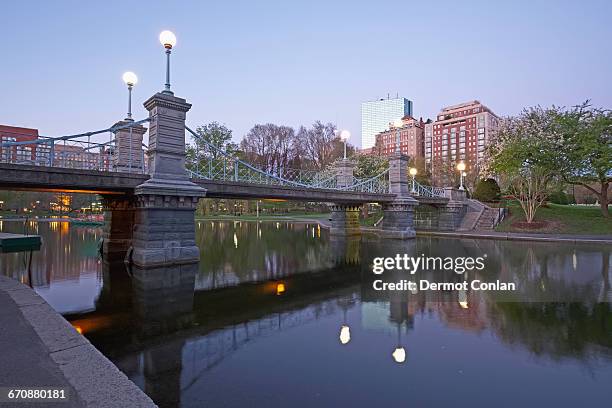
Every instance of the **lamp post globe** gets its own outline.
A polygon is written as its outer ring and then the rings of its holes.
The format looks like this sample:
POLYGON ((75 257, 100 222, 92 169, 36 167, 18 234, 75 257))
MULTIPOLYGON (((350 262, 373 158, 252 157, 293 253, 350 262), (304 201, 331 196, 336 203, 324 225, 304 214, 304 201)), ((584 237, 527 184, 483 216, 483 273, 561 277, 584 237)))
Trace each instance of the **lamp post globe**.
POLYGON ((409 169, 409 173, 412 177, 412 186, 411 193, 415 194, 416 193, 415 184, 415 177, 417 174, 417 170, 414 166, 409 169))
POLYGON ((170 49, 174 47, 176 44, 176 37, 174 33, 168 30, 165 30, 160 33, 159 38, 160 43, 164 46, 164 48, 170 49))
POLYGON ((132 90, 133 86, 137 84, 138 80, 136 74, 130 71, 126 71, 122 76, 123 82, 127 85, 128 89, 128 110, 126 120, 132 120, 131 102, 132 90))
POLYGON ((344 152, 343 159, 346 160, 347 158, 347 153, 346 149, 347 145, 347 142, 350 137, 350 132, 347 130, 342 130, 340 133, 340 138, 344 145, 344 152))
POLYGON ((170 56, 172 48, 176 45, 176 38, 175 34, 168 30, 165 30, 160 33, 159 38, 160 42, 166 50, 166 78, 165 89, 161 92, 165 94, 174 95, 170 88, 170 56))
POLYGON ((466 174, 464 171, 465 171, 466 167, 465 163, 462 161, 457 164, 457 169, 460 173, 460 183, 459 190, 464 190, 463 181, 463 179, 466 174))
POLYGON ((127 71, 122 75, 122 79, 127 86, 133 86, 137 84, 138 80, 137 75, 131 71, 127 71))

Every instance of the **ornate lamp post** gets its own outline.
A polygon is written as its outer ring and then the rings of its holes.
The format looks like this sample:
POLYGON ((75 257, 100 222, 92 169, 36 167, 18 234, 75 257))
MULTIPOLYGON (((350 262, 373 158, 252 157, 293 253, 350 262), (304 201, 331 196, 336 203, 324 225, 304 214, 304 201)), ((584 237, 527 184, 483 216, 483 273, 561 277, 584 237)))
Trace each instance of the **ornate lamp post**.
POLYGON ((132 116, 131 104, 132 100, 132 91, 133 87, 137 84, 138 79, 136 75, 132 72, 128 71, 123 74, 122 78, 128 89, 128 110, 126 120, 133 121, 132 116))
POLYGON ((460 185, 459 190, 464 190, 463 181, 463 179, 466 174, 464 171, 465 171, 466 167, 465 163, 462 161, 457 164, 457 169, 460 173, 460 185))
POLYGON ((344 145, 344 152, 343 159, 346 160, 347 158, 347 142, 350 137, 350 132, 347 130, 342 130, 340 133, 340 138, 344 145))
POLYGON ((165 30, 160 33, 159 38, 160 42, 166 50, 165 52, 167 57, 166 62, 166 78, 165 89, 162 93, 173 95, 173 93, 170 88, 170 56, 172 48, 176 45, 176 36, 171 31, 165 30))
POLYGON ((416 194, 415 183, 415 177, 417 173, 417 169, 415 167, 411 167, 409 170, 409 172, 412 177, 412 187, 411 192, 412 194, 416 194))
POLYGON ((396 130, 396 140, 395 153, 400 153, 401 149, 400 148, 400 130, 403 125, 403 123, 402 119, 398 119, 393 122, 393 124, 396 130))

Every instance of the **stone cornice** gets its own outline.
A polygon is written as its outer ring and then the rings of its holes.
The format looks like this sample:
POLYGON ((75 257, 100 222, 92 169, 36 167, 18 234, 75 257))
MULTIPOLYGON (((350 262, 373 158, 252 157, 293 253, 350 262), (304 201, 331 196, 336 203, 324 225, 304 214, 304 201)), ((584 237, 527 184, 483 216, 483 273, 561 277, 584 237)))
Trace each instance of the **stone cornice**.
POLYGON ((161 107, 183 112, 189 111, 192 105, 187 103, 185 99, 176 97, 171 95, 166 95, 161 93, 157 93, 144 102, 144 107, 150 112, 154 107, 161 107))

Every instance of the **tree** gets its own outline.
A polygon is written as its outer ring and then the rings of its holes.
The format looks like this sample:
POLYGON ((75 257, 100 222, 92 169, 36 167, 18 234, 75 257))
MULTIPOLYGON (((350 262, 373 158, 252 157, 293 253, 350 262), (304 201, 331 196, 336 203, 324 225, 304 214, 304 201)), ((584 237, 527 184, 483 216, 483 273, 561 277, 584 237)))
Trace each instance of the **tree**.
POLYGON ((580 185, 593 192, 598 198, 601 208, 602 215, 607 218, 609 214, 608 207, 609 203, 608 194, 609 185, 612 180, 612 111, 592 108, 587 101, 581 105, 575 107, 568 111, 560 112, 557 119, 560 129, 557 153, 559 169, 565 182, 571 184, 580 185), (594 183, 598 188, 593 187, 594 183))
POLYGON ((559 114, 559 109, 554 107, 547 109, 535 107, 523 111, 519 116, 508 118, 502 122, 496 137, 487 150, 492 170, 504 176, 508 183, 509 192, 519 203, 524 213, 527 223, 532 223, 538 209, 545 201, 550 191, 550 187, 558 174, 559 167, 557 153, 558 128, 556 119, 559 114))
POLYGON ((371 178, 377 176, 388 168, 388 161, 386 157, 362 154, 357 156, 356 165, 354 172, 354 176, 358 178, 371 178))
POLYGON ((247 134, 241 142, 240 146, 243 152, 245 160, 265 171, 276 174, 281 174, 282 170, 293 166, 296 156, 296 142, 294 129, 290 127, 268 123, 263 125, 259 124, 254 126, 247 134))
MULTIPOLYGON (((298 154, 302 160, 308 166, 317 170, 322 170, 338 158, 343 156, 343 143, 336 134, 336 126, 331 123, 324 124, 320 121, 316 121, 311 128, 301 126, 297 133, 298 147, 298 154)), ((355 149, 347 145, 347 154, 351 154, 355 149)))
POLYGON ((187 167, 196 171, 206 169, 210 162, 215 163, 221 161, 223 151, 230 155, 235 155, 237 151, 237 145, 232 142, 232 131, 224 125, 219 124, 215 121, 210 123, 196 128, 196 136, 193 136, 193 144, 186 145, 186 159, 187 167))

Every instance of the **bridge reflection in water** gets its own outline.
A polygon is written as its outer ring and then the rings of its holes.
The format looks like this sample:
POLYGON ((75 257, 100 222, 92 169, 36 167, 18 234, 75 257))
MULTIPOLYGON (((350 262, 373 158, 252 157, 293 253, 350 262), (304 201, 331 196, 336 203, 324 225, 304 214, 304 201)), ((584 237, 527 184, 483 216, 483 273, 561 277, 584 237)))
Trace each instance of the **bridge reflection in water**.
MULTIPOLYGON (((387 241, 372 237, 336 239, 312 224, 201 221, 196 237, 202 252, 201 262, 172 273, 97 261, 95 251, 88 250, 98 230, 71 226, 65 229, 40 222, 37 230, 46 239, 42 251, 48 258, 33 256, 33 285, 101 350, 161 406, 244 405, 311 405, 398 403, 405 400, 406 384, 410 384, 410 394, 426 405, 450 405, 457 397, 481 407, 497 396, 486 389, 521 388, 524 392, 508 394, 511 404, 532 405, 543 398, 555 404, 575 403, 587 394, 593 403, 604 405, 610 391, 600 385, 612 380, 610 249, 605 247, 470 240, 417 239, 410 241, 387 241), (462 298, 458 292, 377 292, 372 289, 372 257, 393 256, 398 253, 411 255, 480 256, 487 253, 487 269, 473 278, 520 282, 519 290, 510 298, 489 293, 468 291, 462 298), (455 388, 460 395, 448 396, 435 392, 428 380, 435 371, 437 386, 455 388), (90 273, 99 280, 98 292, 89 292, 90 273), (533 387, 528 373, 538 377, 538 387, 533 387), (70 246, 69 254, 61 251, 59 245, 70 246), (91 303, 79 300, 84 295, 90 296, 91 303), (495 387, 488 373, 495 371, 495 387), (476 394, 472 384, 482 385, 476 394)), ((1 271, 26 280, 16 255, 2 255, 1 271)), ((384 273, 385 281, 407 278, 404 274, 384 273)), ((435 273, 422 273, 420 278, 435 280, 435 273)), ((461 278, 450 274, 446 280, 461 278)))

